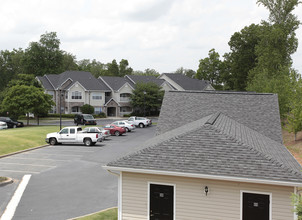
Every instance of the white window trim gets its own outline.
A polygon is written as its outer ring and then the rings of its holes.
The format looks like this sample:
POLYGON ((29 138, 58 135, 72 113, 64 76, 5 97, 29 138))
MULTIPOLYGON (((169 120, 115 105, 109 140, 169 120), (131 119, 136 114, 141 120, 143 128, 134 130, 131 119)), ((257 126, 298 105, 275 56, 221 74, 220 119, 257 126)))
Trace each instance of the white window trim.
POLYGON ((243 193, 260 194, 265 195, 269 195, 269 220, 272 220, 272 193, 268 192, 251 191, 247 190, 240 190, 240 220, 243 220, 243 214, 242 216, 243 208, 243 193))
POLYGON ((159 182, 148 182, 148 207, 147 212, 148 220, 150 219, 150 186, 151 184, 162 185, 169 186, 173 186, 173 220, 177 219, 176 218, 176 201, 175 203, 176 199, 176 184, 167 183, 159 182))

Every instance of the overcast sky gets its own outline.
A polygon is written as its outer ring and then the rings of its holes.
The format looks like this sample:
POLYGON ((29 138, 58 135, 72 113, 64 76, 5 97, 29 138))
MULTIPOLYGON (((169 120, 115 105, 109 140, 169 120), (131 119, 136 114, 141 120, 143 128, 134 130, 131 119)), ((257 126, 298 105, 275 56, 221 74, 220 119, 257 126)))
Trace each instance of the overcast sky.
MULTIPOLYGON (((0 13, 0 50, 11 50, 15 48, 27 48, 30 42, 39 40, 41 35, 47 32, 57 32, 58 37, 61 41, 61 49, 71 53, 76 56, 77 60, 86 59, 95 59, 103 63, 109 63, 115 58, 118 62, 122 59, 127 59, 134 70, 144 70, 151 67, 161 73, 166 72, 173 72, 180 67, 197 70, 200 59, 205 58, 208 54, 209 50, 213 48, 222 56, 225 52, 229 52, 228 42, 232 34, 253 23, 259 24, 261 20, 267 20, 269 12, 262 6, 258 6, 255 0, 129 0, 28 0, 0 0, 1 4, 0 13)), ((302 74, 302 26, 297 32, 300 46, 293 57, 294 61, 294 66, 302 74)), ((302 4, 294 12, 302 21, 302 4)))

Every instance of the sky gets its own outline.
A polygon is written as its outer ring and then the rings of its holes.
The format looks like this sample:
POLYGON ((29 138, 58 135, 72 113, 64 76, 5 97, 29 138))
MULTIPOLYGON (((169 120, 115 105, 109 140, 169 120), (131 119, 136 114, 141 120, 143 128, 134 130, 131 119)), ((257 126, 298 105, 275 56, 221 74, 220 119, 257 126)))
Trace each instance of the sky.
MULTIPOLYGON (((15 48, 26 49, 31 41, 39 41, 41 35, 47 32, 56 32, 61 42, 60 48, 76 56, 77 60, 88 59, 96 59, 104 64, 116 59, 118 63, 121 59, 127 59, 134 70, 154 69, 160 73, 174 72, 181 67, 194 70, 198 69, 199 60, 208 56, 208 52, 213 48, 221 55, 229 51, 228 41, 234 33, 253 23, 258 24, 263 20, 268 20, 269 11, 261 5, 257 5, 255 0, 126 0, 25 0, 0 0, 1 5, 0 12, 0 50, 11 50, 15 48)), ((297 51, 293 56, 293 67, 302 73, 302 27, 296 32, 300 45, 297 51)), ((302 3, 294 12, 302 22, 302 3)))

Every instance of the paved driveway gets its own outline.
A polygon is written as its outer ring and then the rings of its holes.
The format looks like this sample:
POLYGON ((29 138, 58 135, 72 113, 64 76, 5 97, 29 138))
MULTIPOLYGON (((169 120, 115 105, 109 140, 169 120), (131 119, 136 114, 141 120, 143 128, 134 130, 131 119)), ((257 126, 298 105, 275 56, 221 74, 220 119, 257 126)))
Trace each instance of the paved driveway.
POLYGON ((32 220, 56 220, 72 218, 101 210, 110 207, 117 206, 117 177, 104 170, 101 166, 137 148, 146 140, 154 136, 156 125, 151 127, 140 129, 138 128, 134 131, 118 137, 114 136, 102 143, 98 143, 92 147, 86 147, 83 145, 60 145, 52 146, 0 159, 0 176, 7 176, 17 179, 16 183, 2 187, 0 187, 0 212, 3 212, 19 182, 25 174, 33 174, 19 204, 16 211, 13 219, 32 220))

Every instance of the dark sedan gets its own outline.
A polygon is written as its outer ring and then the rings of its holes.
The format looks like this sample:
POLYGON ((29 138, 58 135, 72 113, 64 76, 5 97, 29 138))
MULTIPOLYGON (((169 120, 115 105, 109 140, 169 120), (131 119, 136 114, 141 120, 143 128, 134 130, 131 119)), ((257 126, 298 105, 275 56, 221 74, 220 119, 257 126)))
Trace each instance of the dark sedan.
POLYGON ((15 121, 14 122, 11 118, 7 117, 0 117, 0 121, 6 122, 9 129, 10 128, 22 127, 24 126, 23 122, 15 121))

